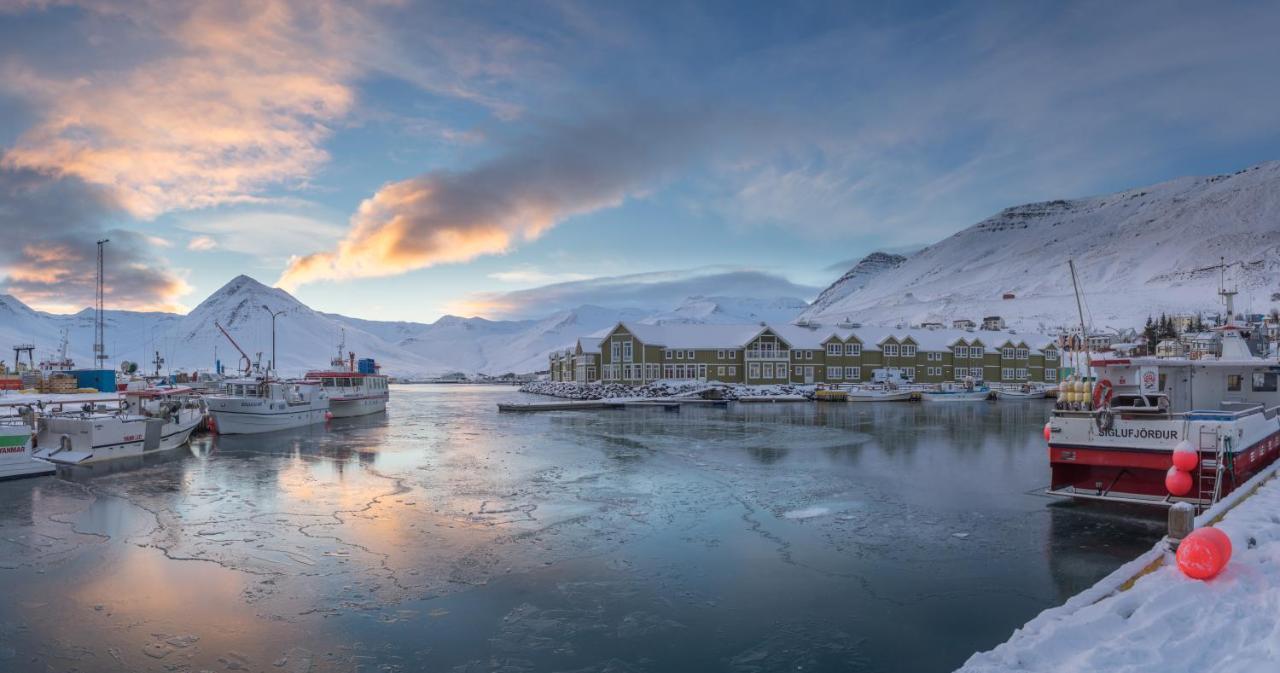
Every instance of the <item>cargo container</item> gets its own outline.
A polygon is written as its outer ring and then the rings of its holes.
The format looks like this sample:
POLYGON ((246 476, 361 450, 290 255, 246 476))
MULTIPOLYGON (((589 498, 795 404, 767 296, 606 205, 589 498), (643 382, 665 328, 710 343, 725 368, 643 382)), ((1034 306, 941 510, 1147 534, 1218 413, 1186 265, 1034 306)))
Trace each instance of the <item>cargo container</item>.
POLYGON ((114 392, 117 390, 116 381, 116 372, 113 370, 75 370, 69 373, 76 377, 77 387, 95 389, 102 392, 114 392))

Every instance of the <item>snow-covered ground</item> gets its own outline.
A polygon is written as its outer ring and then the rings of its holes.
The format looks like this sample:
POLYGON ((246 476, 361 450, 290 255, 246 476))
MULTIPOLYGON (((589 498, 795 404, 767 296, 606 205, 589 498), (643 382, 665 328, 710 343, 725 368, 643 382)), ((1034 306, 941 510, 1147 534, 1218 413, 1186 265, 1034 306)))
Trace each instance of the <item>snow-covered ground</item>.
POLYGON ((636 386, 610 383, 534 382, 522 386, 519 391, 568 399, 582 400, 683 397, 732 400, 748 397, 791 397, 812 399, 815 388, 811 385, 793 385, 789 384, 760 386, 699 382, 680 380, 660 380, 646 385, 636 386))
MULTIPOLYGON (((1273 466, 1253 481, 1262 484, 1252 496, 1248 487, 1239 490, 1219 510, 1239 501, 1216 526, 1230 537, 1233 549, 1230 562, 1221 574, 1206 583, 1182 575, 1164 542, 1059 607, 1046 610, 992 651, 976 654, 959 670, 964 673, 1135 673, 1141 671, 1168 673, 1269 673, 1280 670, 1280 480, 1273 478, 1279 466, 1273 466), (1154 562, 1160 566, 1141 577, 1126 591, 1119 588, 1154 562)), ((1217 508, 1197 518, 1198 527, 1216 518, 1217 508)))

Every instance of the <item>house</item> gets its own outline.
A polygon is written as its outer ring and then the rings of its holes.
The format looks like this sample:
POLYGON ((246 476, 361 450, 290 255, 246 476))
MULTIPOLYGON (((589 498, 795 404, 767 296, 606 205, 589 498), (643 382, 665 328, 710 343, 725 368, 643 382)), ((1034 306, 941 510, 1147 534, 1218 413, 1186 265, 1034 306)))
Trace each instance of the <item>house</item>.
POLYGON ((1155 347, 1155 355, 1159 358, 1180 358, 1185 356, 1186 352, 1185 346, 1179 340, 1170 339, 1161 341, 1155 347))
POLYGON ((1005 329, 1005 324, 1001 316, 987 316, 983 318, 980 330, 986 331, 1001 331, 1005 329))
POLYGON ((920 324, 921 329, 930 330, 939 330, 944 328, 944 324, 941 322, 927 321, 920 324))
POLYGON ((967 331, 976 329, 977 324, 973 321, 968 319, 960 319, 958 320, 953 320, 952 325, 953 329, 961 330, 965 330, 967 331))

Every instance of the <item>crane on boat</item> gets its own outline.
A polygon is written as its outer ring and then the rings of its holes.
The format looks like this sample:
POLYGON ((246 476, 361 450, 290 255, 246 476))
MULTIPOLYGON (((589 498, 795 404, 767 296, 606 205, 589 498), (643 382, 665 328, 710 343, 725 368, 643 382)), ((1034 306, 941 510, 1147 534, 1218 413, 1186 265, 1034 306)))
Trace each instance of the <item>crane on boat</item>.
POLYGON ((225 328, 224 328, 215 320, 215 325, 232 345, 239 353, 241 357, 240 362, 243 373, 247 376, 252 370, 252 361, 244 350, 238 344, 225 328))

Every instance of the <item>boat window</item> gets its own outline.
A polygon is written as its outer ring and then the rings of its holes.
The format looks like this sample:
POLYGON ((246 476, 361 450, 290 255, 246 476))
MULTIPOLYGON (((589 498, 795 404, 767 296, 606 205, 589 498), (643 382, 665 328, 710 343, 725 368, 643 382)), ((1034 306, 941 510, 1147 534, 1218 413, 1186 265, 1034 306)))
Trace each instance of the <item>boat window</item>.
POLYGON ((1227 377, 1227 391, 1242 391, 1242 375, 1236 374, 1229 374, 1227 377))
POLYGON ((1252 390, 1256 392, 1276 392, 1278 388, 1277 373, 1259 372, 1253 372, 1252 390))

